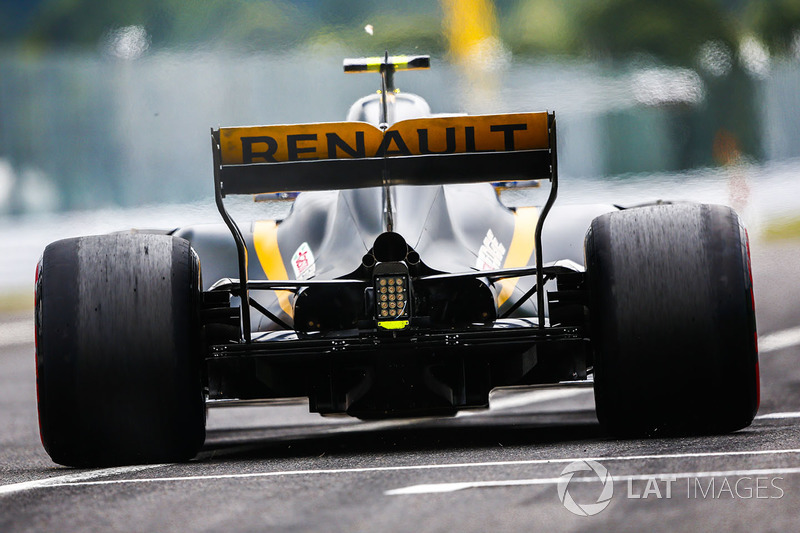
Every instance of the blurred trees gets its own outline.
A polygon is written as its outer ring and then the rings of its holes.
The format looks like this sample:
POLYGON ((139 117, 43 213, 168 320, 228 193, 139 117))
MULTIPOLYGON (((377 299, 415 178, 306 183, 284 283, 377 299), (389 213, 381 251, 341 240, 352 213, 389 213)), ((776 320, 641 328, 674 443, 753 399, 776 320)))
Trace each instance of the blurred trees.
POLYGON ((773 53, 800 55, 800 0, 769 0, 760 2, 756 1, 748 3, 746 11, 750 29, 768 45, 773 53))
POLYGON ((736 31, 733 17, 728 16, 718 0, 672 0, 668 3, 661 0, 607 0, 590 3, 582 13, 585 45, 599 55, 606 54, 616 58, 632 54, 649 54, 669 63, 691 65, 694 61, 701 46, 708 41, 718 41, 735 50, 736 44, 736 31))
MULTIPOLYGON (((778 105, 774 102, 795 102, 797 63, 800 59, 800 0, 494 0, 494 8, 467 18, 467 1, 480 5, 492 0, 207 0, 1 0, 0 15, 0 170, 10 165, 19 176, 37 172, 59 182, 61 207, 80 208, 97 199, 121 203, 137 201, 125 184, 131 175, 153 179, 170 166, 171 157, 149 154, 149 159, 132 149, 128 130, 175 134, 163 124, 182 124, 188 115, 207 121, 198 110, 209 109, 206 99, 167 110, 149 107, 183 97, 148 93, 151 88, 165 86, 146 62, 106 61, 100 54, 131 61, 154 51, 150 66, 171 57, 157 57, 157 51, 221 50, 222 54, 197 54, 240 63, 254 72, 265 67, 240 53, 265 51, 265 55, 295 57, 282 51, 299 48, 305 56, 345 54, 428 53, 457 65, 458 54, 453 52, 454 20, 462 32, 471 25, 464 53, 492 66, 506 64, 508 59, 543 58, 557 69, 570 66, 572 57, 598 86, 594 92, 602 100, 605 80, 624 87, 626 101, 591 110, 592 129, 581 130, 608 142, 607 161, 585 163, 581 171, 613 174, 725 164, 736 158, 718 155, 729 152, 759 159, 771 141, 773 154, 797 156, 798 105, 778 105), (639 74, 651 74, 647 92, 667 91, 681 80, 698 80, 689 90, 702 92, 698 98, 681 99, 666 95, 651 101, 635 99, 639 74), (760 82, 784 73, 778 86, 760 82), (76 52, 65 59, 51 52, 76 52), (57 143, 42 143, 39 139, 58 139, 57 143), (150 80, 136 77, 149 72, 150 80)), ((468 82, 460 89, 476 101, 490 101, 493 90, 509 81, 494 70, 479 71, 465 63, 460 67, 468 82)), ((226 88, 202 89, 217 72, 206 76, 170 65, 167 70, 181 83, 193 83, 194 94, 224 93, 226 88)), ((238 86, 245 101, 268 87, 271 73, 258 72, 238 86)), ((297 83, 292 97, 309 98, 318 88, 297 83)), ((179 52, 176 63, 197 59, 179 52)), ((304 82, 306 69, 290 71, 304 82)), ((216 107, 211 115, 217 121, 223 110, 216 107)), ((588 94, 577 90, 572 102, 588 94)), ((533 63, 533 71, 550 68, 533 63)), ((224 112, 240 108, 231 104, 224 112)))
MULTIPOLYGON (((97 47, 109 30, 134 25, 145 27, 154 48, 217 45, 257 50, 280 48, 306 42, 333 41, 357 48, 425 49, 435 54, 444 51, 445 43, 442 34, 442 11, 439 3, 422 0, 391 1, 343 0, 203 0, 188 2, 173 0, 4 0, 0 5, 0 42, 25 45, 34 48, 97 47), (369 23, 376 29, 371 36, 362 29, 369 23)), ((668 64, 692 64, 702 44, 711 41, 723 43, 734 51, 746 36, 753 36, 765 43, 773 54, 800 54, 800 2, 796 0, 597 0, 495 0, 502 39, 514 53, 525 55, 560 54, 564 55, 621 58, 646 53, 668 64)))
POLYGON ((434 2, 415 0, 403 2, 372 2, 365 0, 299 0, 292 2, 269 0, 205 0, 188 2, 178 0, 48 0, 9 0, 10 5, 0 4, 0 19, 7 23, 0 25, 0 42, 20 43, 31 48, 97 47, 111 30, 129 26, 141 26, 145 28, 154 48, 168 48, 225 47, 248 50, 266 50, 322 41, 338 41, 352 46, 368 41, 372 48, 410 46, 433 46, 435 51, 442 49, 438 4, 434 2), (371 36, 362 29, 367 23, 375 26, 375 35, 371 36), (28 5, 26 16, 12 5, 17 3, 28 5))
POLYGON ((295 31, 292 27, 291 5, 271 2, 252 2, 244 0, 205 0, 201 2, 185 2, 178 0, 117 0, 110 2, 99 0, 41 0, 36 15, 31 22, 28 32, 21 37, 26 44, 45 47, 96 47, 110 30, 128 26, 143 26, 156 47, 193 46, 215 40, 240 45, 249 41, 259 44, 266 41, 290 40, 295 31))

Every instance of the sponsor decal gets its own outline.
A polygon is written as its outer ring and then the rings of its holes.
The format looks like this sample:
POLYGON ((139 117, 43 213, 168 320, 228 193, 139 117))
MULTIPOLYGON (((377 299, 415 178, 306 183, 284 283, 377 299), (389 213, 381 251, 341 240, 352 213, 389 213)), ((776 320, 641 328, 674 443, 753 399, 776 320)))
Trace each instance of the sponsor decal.
POLYGON ((348 122, 220 128, 220 143, 222 164, 227 165, 329 159, 385 157, 434 154, 488 152, 543 149, 549 148, 547 113, 510 114, 414 119, 398 122, 384 132, 370 123, 348 122))
POLYGON ((478 256, 476 261, 475 268, 479 270, 493 270, 500 269, 506 252, 506 248, 494 235, 491 229, 489 229, 478 252, 478 256))
POLYGON ((307 242, 303 242, 294 253, 291 259, 291 265, 296 279, 301 280, 307 280, 315 275, 315 261, 314 256, 307 242))

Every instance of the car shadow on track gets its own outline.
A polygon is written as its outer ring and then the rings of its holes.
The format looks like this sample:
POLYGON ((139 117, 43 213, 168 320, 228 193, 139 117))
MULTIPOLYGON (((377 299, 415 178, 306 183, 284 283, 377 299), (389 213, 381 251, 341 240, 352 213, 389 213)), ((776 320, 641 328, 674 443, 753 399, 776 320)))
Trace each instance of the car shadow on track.
POLYGON ((234 460, 276 458, 291 458, 317 456, 328 454, 390 453, 492 448, 499 446, 519 446, 601 440, 604 436, 593 411, 570 411, 541 414, 511 414, 450 418, 376 421, 329 425, 277 426, 237 429, 214 429, 208 431, 205 445, 197 460, 219 459, 223 457, 234 460))

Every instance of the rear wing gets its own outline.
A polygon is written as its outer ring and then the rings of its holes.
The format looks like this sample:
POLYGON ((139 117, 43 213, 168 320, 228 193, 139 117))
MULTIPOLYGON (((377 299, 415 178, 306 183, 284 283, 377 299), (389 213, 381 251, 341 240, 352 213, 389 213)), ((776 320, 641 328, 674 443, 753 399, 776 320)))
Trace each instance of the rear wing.
POLYGON ((543 112, 413 119, 399 122, 384 130, 367 123, 349 122, 219 128, 212 131, 215 179, 221 195, 276 193, 292 191, 331 190, 392 185, 418 185, 551 179, 556 175, 555 114, 543 112))
MULTIPOLYGON (((279 318, 250 298, 249 289, 259 290, 265 288, 248 281, 248 251, 240 229, 224 206, 223 198, 228 195, 276 193, 399 185, 417 185, 534 180, 549 180, 552 187, 535 229, 536 287, 544 287, 541 241, 543 223, 557 196, 558 183, 555 114, 544 112, 414 119, 398 122, 389 127, 379 128, 367 123, 349 122, 220 128, 212 131, 212 141, 216 206, 235 239, 239 271, 239 282, 230 286, 231 293, 240 297, 242 342, 251 343, 250 307, 254 306, 263 314, 278 324, 284 324, 279 318)), ((305 287, 309 281, 287 280, 284 286, 305 287)), ((538 309, 544 309, 544 290, 537 290, 538 309)), ((539 328, 544 329, 544 314, 540 313, 539 328)), ((385 195, 387 203, 392 196, 385 195)))

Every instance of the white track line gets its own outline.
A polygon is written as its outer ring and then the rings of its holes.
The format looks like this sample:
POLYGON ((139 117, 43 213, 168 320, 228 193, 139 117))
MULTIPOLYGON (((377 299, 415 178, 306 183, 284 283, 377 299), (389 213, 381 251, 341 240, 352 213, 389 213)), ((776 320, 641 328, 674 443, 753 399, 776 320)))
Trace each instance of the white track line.
MULTIPOLYGON (((723 452, 705 452, 625 456, 546 459, 468 463, 415 465, 334 469, 299 470, 253 473, 143 478, 107 480, 68 480, 55 478, 22 484, 0 487, 0 494, 4 488, 6 493, 16 491, 6 488, 22 485, 28 485, 19 490, 35 488, 124 484, 167 482, 189 482, 194 481, 302 476, 403 471, 506 466, 558 464, 592 460, 602 462, 705 457, 724 457, 792 454, 800 454, 800 448, 794 449, 762 450, 723 452)), ((108 470, 87 473, 89 477, 104 477, 115 473, 108 470)), ((164 465, 149 465, 155 467, 164 465)), ((121 471, 116 473, 126 473, 121 471)))
POLYGON ((800 345, 800 326, 788 329, 765 335, 758 339, 759 353, 766 353, 783 349, 797 345, 800 345))
MULTIPOLYGON (((489 481, 458 482, 414 485, 385 491, 384 495, 392 496, 403 495, 413 495, 456 492, 461 490, 479 488, 540 485, 556 484, 563 481, 563 477, 489 481)), ((647 480, 654 479, 680 479, 755 476, 772 476, 784 474, 795 474, 800 473, 800 467, 792 468, 761 469, 741 470, 687 472, 626 475, 611 475, 614 482, 647 480)), ((569 482, 600 482, 599 477, 572 477, 569 482)))
POLYGON ((505 410, 532 404, 537 403, 574 397, 579 395, 593 392, 591 388, 586 388, 578 389, 572 388, 570 389, 546 389, 529 391, 510 394, 507 396, 499 398, 490 402, 491 410, 505 410))
POLYGON ((34 339, 34 328, 32 320, 19 320, 21 321, 7 322, 0 323, 0 348, 22 344, 33 343, 34 339))
POLYGON ((774 413, 770 413, 759 415, 755 417, 756 420, 775 419, 783 419, 800 418, 800 412, 776 412, 774 413))
MULTIPOLYGON (((33 343, 33 324, 31 320, 27 319, 11 322, 0 323, 0 347, 29 343, 33 343)), ((800 326, 767 334, 759 338, 759 353, 767 353, 798 345, 800 345, 800 326)))
POLYGON ((551 388, 513 392, 496 399, 490 398, 490 410, 482 409, 459 411, 455 416, 459 418, 481 415, 485 415, 490 412, 494 412, 551 401, 569 398, 588 393, 593 394, 593 389, 589 387, 587 388, 551 388))
MULTIPOLYGON (((360 468, 350 469, 311 470, 221 475, 91 481, 100 478, 165 466, 160 464, 110 468, 0 486, 0 495, 40 488, 73 485, 85 485, 199 480, 300 475, 308 475, 450 468, 463 468, 518 465, 568 463, 586 458, 568 458, 519 461, 505 461, 495 462, 360 468)), ((584 389, 533 391, 500 399, 492 403, 495 409, 507 409, 533 403, 575 396, 588 391, 584 389)), ((799 454, 800 449, 762 450, 736 452, 718 452, 588 458, 597 461, 615 461, 701 457, 780 454, 799 454)), ((32 324, 30 320, 0 323, 0 347, 27 343, 33 340, 32 324)), ((800 326, 763 336, 759 341, 760 354, 774 351, 800 344, 800 326)), ((773 419, 800 418, 800 412, 760 414, 756 419, 773 419)))
POLYGON ((149 469, 167 466, 166 464, 151 464, 147 465, 140 465, 109 468, 59 476, 42 479, 23 482, 0 486, 0 495, 24 491, 49 486, 62 486, 77 482, 81 482, 108 476, 131 473, 149 469))

